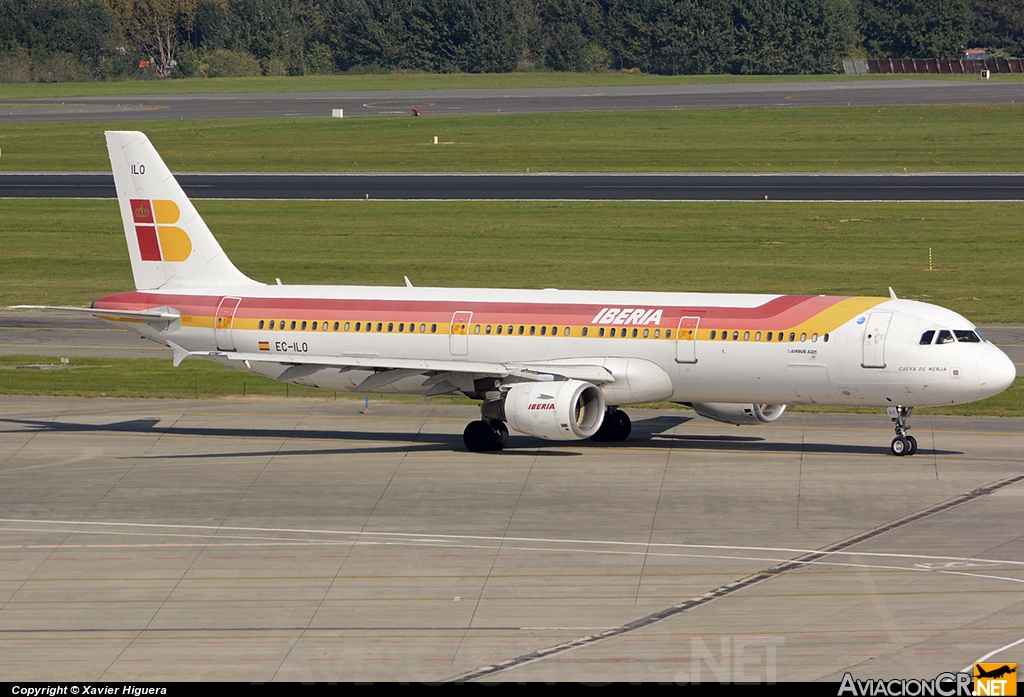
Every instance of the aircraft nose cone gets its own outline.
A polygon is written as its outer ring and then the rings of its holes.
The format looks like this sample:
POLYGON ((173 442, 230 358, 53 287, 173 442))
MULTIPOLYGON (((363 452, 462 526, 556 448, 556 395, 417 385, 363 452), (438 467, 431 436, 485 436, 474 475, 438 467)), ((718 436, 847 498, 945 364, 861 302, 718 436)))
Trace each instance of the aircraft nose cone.
POLYGON ((979 385, 986 394, 993 395, 1000 393, 1012 385, 1016 377, 1016 368, 1011 359, 1004 353, 997 348, 980 357, 978 365, 978 371, 979 385))

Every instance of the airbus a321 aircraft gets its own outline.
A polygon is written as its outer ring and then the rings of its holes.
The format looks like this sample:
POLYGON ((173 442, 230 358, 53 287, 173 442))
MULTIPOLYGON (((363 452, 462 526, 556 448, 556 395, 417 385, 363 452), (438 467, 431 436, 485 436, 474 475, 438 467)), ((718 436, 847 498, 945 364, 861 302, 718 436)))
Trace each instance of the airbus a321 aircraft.
POLYGON ((684 293, 463 289, 391 287, 266 285, 248 278, 231 263, 146 136, 138 132, 106 132, 106 136, 136 289, 95 300, 91 308, 76 309, 135 327, 141 334, 172 347, 176 366, 185 358, 201 357, 278 380, 330 390, 379 393, 460 394, 482 401, 481 418, 466 426, 463 442, 470 451, 498 450, 508 445, 509 429, 549 440, 622 441, 630 434, 630 421, 621 406, 660 400, 688 404, 701 416, 734 425, 777 421, 789 404, 886 407, 895 425, 892 454, 913 455, 918 444, 907 432, 907 420, 913 407, 965 403, 998 394, 1014 382, 1015 365, 963 316, 938 306, 892 297, 843 297, 684 293))

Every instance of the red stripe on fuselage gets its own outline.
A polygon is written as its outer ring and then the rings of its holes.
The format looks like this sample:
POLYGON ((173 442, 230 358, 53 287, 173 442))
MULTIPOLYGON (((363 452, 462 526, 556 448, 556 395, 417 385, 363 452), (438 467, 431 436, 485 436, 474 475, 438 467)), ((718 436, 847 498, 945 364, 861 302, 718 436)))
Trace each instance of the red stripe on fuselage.
MULTIPOLYGON (((236 319, 261 319, 365 321, 448 322, 455 311, 472 311, 474 323, 597 326, 591 321, 608 305, 588 304, 411 300, 295 298, 243 298, 235 315, 236 319)), ((796 325, 843 300, 846 296, 780 296, 754 308, 647 305, 646 309, 663 309, 663 316, 657 326, 674 328, 683 316, 700 316, 702 326, 727 327, 731 329, 774 329, 796 325)), ((134 291, 104 297, 94 302, 93 307, 98 309, 143 310, 166 305, 177 309, 184 315, 213 316, 223 296, 154 294, 134 291)))

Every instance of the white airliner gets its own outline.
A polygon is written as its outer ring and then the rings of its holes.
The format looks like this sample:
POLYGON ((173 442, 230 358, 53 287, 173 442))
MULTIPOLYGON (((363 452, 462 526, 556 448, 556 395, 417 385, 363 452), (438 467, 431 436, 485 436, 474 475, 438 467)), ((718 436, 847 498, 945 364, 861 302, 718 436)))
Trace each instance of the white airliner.
POLYGON ((660 401, 689 404, 701 416, 731 424, 771 423, 791 404, 886 407, 896 426, 890 450, 897 455, 914 454, 918 443, 905 432, 911 408, 978 401, 1004 391, 1015 379, 1015 365, 963 316, 938 306, 892 297, 846 297, 725 294, 428 288, 388 287, 266 285, 248 278, 231 263, 146 136, 137 132, 107 132, 106 137, 137 290, 96 299, 91 308, 75 309, 135 327, 142 334, 172 347, 176 366, 185 358, 200 357, 279 380, 330 390, 379 393, 460 394, 482 401, 481 418, 465 427, 464 442, 470 451, 498 450, 508 444, 509 429, 550 440, 623 441, 631 431, 623 405, 660 401))

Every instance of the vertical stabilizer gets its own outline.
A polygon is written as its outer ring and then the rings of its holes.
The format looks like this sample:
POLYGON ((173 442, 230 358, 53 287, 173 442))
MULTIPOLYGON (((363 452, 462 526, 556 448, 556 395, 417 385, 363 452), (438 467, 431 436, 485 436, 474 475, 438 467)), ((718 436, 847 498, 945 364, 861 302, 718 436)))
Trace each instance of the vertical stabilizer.
POLYGON ((225 288, 259 284, 241 273, 230 261, 147 137, 141 132, 107 131, 106 137, 136 288, 142 290, 185 288, 225 288))

